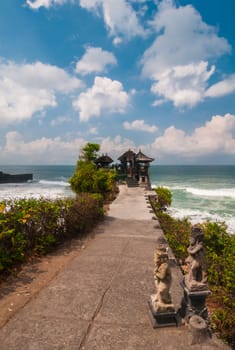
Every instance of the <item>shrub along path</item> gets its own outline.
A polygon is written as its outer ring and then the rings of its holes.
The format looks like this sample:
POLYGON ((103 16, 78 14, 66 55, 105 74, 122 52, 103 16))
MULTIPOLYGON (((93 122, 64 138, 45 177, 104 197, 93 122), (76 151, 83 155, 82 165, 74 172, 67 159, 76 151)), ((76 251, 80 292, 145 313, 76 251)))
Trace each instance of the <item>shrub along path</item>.
MULTIPOLYGON (((120 350, 125 349, 132 350, 153 349, 170 350, 177 349, 186 350, 190 345, 190 349, 227 349, 218 340, 213 338, 209 343, 191 346, 191 334, 186 326, 153 329, 149 317, 147 303, 151 293, 155 292, 153 280, 153 254, 157 239, 163 235, 157 221, 152 219, 152 214, 145 197, 143 188, 128 188, 122 184, 118 198, 111 204, 109 212, 105 219, 95 230, 95 238, 89 242, 88 246, 81 252, 46 286, 0 330, 0 350, 30 350, 79 349, 120 350)), ((182 277, 178 268, 174 266, 172 270, 173 276, 172 294, 174 305, 179 306, 182 295, 180 281, 182 277)))

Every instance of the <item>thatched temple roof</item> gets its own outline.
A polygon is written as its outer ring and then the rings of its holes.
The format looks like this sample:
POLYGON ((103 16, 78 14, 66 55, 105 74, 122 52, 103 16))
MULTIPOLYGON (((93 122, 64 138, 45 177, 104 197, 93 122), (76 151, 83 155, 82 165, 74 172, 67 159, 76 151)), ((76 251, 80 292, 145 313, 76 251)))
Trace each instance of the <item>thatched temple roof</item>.
POLYGON ((113 161, 112 157, 111 159, 106 153, 105 155, 103 155, 96 159, 95 162, 97 164, 108 165, 112 163, 113 161))
POLYGON ((137 162, 141 162, 143 163, 150 162, 154 161, 154 158, 151 158, 142 153, 140 149, 139 151, 136 155, 135 158, 137 162))

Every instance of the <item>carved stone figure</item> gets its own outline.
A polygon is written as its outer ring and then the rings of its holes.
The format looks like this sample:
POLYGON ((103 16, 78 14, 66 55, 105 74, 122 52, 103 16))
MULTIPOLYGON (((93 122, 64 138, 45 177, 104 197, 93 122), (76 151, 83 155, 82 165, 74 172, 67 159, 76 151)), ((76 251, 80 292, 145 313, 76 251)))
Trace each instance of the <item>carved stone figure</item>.
POLYGON ((168 254, 166 248, 156 248, 154 255, 154 276, 155 284, 157 291, 157 293, 151 296, 152 301, 152 305, 155 312, 165 312, 174 311, 174 306, 172 303, 170 292, 170 289, 172 281, 171 270, 170 270, 168 254))
POLYGON ((196 291, 203 290, 207 289, 207 281, 206 268, 205 257, 203 247, 203 238, 204 234, 200 227, 193 226, 190 233, 190 244, 187 250, 189 254, 188 258, 186 260, 188 267, 188 273, 185 277, 185 283, 187 287, 190 291, 196 291))

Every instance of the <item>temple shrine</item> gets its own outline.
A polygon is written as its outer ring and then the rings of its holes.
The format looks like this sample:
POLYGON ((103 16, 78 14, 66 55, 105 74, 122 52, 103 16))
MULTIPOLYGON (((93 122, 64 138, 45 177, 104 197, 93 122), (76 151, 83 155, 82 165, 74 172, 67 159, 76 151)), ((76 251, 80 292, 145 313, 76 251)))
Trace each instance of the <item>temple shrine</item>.
POLYGON ((94 161, 98 168, 107 168, 109 167, 112 162, 113 164, 113 159, 106 154, 103 154, 103 155, 99 157, 94 161))
POLYGON ((136 186, 140 185, 148 187, 150 186, 150 164, 154 159, 147 156, 140 150, 137 154, 130 149, 127 151, 118 158, 120 164, 117 169, 119 174, 123 176, 127 182, 128 186, 136 186))
POLYGON ((122 154, 118 159, 119 163, 112 165, 113 161, 107 154, 103 154, 94 161, 98 168, 111 168, 109 167, 115 168, 118 174, 118 178, 125 181, 129 187, 143 186, 147 188, 151 187, 150 180, 150 164, 154 159, 147 156, 140 150, 136 153, 130 149, 122 154))

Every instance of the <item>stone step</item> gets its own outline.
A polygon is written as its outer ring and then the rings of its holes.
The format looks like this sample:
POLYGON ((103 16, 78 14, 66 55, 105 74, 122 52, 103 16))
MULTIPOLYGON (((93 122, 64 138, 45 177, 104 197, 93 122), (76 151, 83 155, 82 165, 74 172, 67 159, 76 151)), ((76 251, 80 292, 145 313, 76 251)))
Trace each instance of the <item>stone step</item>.
POLYGON ((137 180, 132 178, 127 178, 126 181, 128 187, 138 187, 139 185, 137 180))

